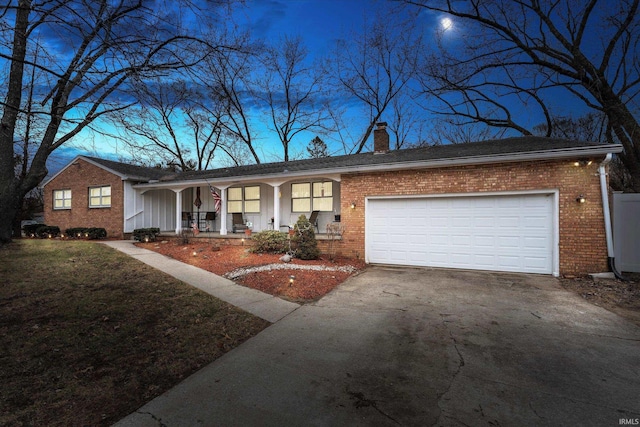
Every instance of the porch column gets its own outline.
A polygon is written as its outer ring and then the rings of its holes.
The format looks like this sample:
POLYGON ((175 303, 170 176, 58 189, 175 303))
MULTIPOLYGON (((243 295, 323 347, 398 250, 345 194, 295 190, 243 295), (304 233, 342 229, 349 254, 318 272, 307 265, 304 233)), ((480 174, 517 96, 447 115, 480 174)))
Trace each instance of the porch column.
POLYGON ((181 233, 182 225, 181 226, 182 218, 182 193, 183 189, 179 189, 181 190, 173 190, 176 194, 176 203, 175 207, 176 211, 176 217, 175 232, 177 236, 181 233))
POLYGON ((279 230, 280 220, 280 185, 275 185, 273 186, 274 192, 274 216, 273 229, 275 230, 279 230))
POLYGON ((220 235, 228 235, 227 224, 227 187, 219 187, 220 191, 221 200, 220 225, 220 235))

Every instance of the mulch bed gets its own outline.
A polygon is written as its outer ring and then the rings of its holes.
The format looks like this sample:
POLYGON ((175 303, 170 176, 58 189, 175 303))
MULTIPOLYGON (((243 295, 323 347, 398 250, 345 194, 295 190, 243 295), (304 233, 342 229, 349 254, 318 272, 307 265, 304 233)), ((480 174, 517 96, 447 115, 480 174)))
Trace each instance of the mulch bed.
MULTIPOLYGON (((315 301, 325 295, 349 277, 365 267, 365 263, 361 260, 342 258, 330 260, 324 255, 316 260, 305 260, 293 259, 290 264, 303 265, 315 265, 331 267, 352 266, 357 270, 353 273, 338 271, 284 270, 275 270, 250 273, 235 279, 236 283, 288 300, 300 303, 305 303, 315 301)), ((187 244, 182 244, 177 241, 164 241, 162 242, 140 243, 136 244, 142 248, 149 249, 222 276, 239 268, 261 266, 271 264, 284 264, 280 259, 283 254, 259 254, 250 252, 250 246, 216 246, 210 242, 193 241, 187 244)))

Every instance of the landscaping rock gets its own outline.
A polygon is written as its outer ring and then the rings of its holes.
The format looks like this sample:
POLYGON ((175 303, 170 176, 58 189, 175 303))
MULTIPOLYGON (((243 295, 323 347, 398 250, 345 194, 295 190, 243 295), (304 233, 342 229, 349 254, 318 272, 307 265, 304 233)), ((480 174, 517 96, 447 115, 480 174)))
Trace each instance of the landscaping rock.
POLYGON ((281 257, 280 256, 280 261, 282 261, 286 263, 289 263, 291 260, 292 259, 290 255, 288 254, 286 254, 281 257))

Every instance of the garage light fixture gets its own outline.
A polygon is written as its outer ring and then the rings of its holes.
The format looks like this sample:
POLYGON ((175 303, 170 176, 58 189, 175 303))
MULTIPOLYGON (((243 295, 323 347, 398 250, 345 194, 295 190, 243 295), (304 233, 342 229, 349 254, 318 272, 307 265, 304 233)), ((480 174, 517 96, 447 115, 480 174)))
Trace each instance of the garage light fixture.
POLYGON ((584 196, 582 195, 581 195, 576 198, 576 202, 580 203, 582 203, 580 204, 585 203, 586 200, 584 196))
POLYGON ((577 167, 582 166, 588 166, 592 164, 594 162, 591 160, 578 160, 580 161, 576 161, 572 164, 577 167))
POLYGON ((355 209, 356 205, 356 202, 354 201, 352 201, 350 207, 351 209, 355 209))

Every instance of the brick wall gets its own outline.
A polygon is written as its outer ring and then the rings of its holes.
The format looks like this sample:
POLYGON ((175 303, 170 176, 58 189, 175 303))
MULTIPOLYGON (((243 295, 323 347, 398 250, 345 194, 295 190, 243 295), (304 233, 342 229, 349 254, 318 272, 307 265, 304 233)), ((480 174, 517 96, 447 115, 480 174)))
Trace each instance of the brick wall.
POLYGON ((44 196, 45 224, 59 226, 62 232, 68 228, 79 227, 101 227, 106 229, 108 238, 123 238, 124 213, 123 206, 123 182, 119 176, 113 174, 82 159, 77 159, 74 164, 70 165, 44 187, 44 196), (89 187, 105 186, 111 185, 111 208, 89 208, 89 187), (71 209, 63 210, 53 210, 53 191, 65 189, 72 189, 71 209))
POLYGON ((533 190, 559 190, 559 224, 560 228, 559 249, 560 275, 583 274, 608 270, 605 232, 599 182, 597 171, 599 159, 595 159, 590 166, 576 166, 570 160, 539 162, 528 162, 418 170, 413 170, 379 173, 357 173, 343 175, 341 183, 341 220, 346 230, 339 248, 346 256, 364 257, 365 214, 364 209, 365 197, 372 196, 439 194, 533 190), (582 204, 575 202, 578 195, 584 195, 586 202, 582 204), (355 210, 349 207, 353 201, 357 204, 355 210))

